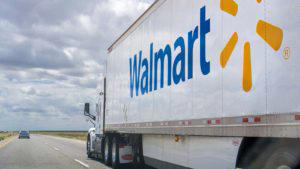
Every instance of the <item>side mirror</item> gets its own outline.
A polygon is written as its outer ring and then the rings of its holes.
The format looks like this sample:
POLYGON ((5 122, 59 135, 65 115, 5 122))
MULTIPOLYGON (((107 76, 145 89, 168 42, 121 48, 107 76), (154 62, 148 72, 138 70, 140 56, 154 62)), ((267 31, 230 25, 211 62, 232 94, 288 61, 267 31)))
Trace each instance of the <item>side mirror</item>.
POLYGON ((96 120, 96 117, 94 115, 90 114, 90 104, 89 103, 85 103, 84 110, 84 115, 90 118, 94 121, 96 120))
POLYGON ((85 103, 84 110, 84 114, 85 116, 89 116, 90 114, 90 110, 89 112, 90 106, 90 104, 89 103, 85 103))

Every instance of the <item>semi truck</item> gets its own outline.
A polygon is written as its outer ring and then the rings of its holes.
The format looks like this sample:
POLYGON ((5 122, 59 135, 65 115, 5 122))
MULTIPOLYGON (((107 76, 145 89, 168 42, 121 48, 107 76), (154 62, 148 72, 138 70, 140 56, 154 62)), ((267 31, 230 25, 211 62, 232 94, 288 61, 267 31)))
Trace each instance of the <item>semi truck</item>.
POLYGON ((258 169, 300 169, 300 58, 299 54, 300 50, 300 0, 242 0, 156 0, 108 49, 106 60, 106 73, 97 92, 99 99, 95 113, 90 113, 90 103, 85 104, 84 113, 96 126, 88 131, 87 146, 87 156, 100 159, 115 169, 127 164, 139 169, 146 165, 157 168, 233 169, 237 168, 258 169))

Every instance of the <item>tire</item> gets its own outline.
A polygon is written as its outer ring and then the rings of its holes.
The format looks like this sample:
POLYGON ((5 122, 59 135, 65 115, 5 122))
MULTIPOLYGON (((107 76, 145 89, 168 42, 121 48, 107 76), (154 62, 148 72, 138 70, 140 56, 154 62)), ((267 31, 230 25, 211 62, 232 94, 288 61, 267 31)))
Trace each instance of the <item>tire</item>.
POLYGON ((266 161, 265 165, 263 169, 299 169, 300 167, 300 153, 298 152, 294 149, 290 147, 281 147, 277 149, 266 159, 266 161))
POLYGON ((112 165, 111 164, 112 150, 111 138, 107 136, 105 137, 104 148, 104 163, 108 166, 112 165))
POLYGON ((300 169, 300 156, 299 143, 290 142, 290 141, 279 140, 275 140, 265 145, 264 148, 260 154, 256 156, 256 158, 251 160, 248 164, 247 166, 243 167, 243 169, 300 169))
POLYGON ((87 154, 88 158, 92 158, 91 147, 91 143, 90 138, 88 135, 87 142, 87 154))
POLYGON ((119 151, 119 145, 120 141, 118 137, 114 137, 112 143, 112 165, 113 169, 119 169, 120 167, 119 151))
POLYGON ((101 153, 100 157, 101 155, 100 161, 104 163, 105 153, 105 149, 104 151, 105 147, 105 138, 104 136, 101 140, 101 153))

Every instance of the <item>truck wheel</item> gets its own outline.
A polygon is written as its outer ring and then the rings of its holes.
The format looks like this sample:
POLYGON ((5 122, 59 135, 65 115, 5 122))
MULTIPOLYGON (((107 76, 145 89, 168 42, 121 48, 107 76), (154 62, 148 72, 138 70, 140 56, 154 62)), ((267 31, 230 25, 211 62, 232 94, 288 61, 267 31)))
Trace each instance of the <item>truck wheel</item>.
POLYGON ((112 152, 112 148, 111 141, 110 137, 106 136, 105 138, 104 149, 104 163, 108 166, 112 165, 111 164, 111 159, 112 155, 111 157, 112 152))
POLYGON ((88 135, 87 142, 87 154, 88 158, 92 158, 91 147, 91 143, 90 138, 88 135))
POLYGON ((265 166, 264 169, 299 169, 300 165, 300 160, 299 162, 300 157, 300 153, 296 151, 293 148, 289 147, 281 147, 276 149, 266 160, 265 166))
POLYGON ((118 137, 114 137, 112 143, 112 165, 113 169, 118 169, 120 166, 119 151, 119 141, 120 141, 118 137))
POLYGON ((105 150, 105 137, 102 137, 101 140, 101 152, 99 160, 102 162, 104 162, 105 152, 104 148, 105 150))

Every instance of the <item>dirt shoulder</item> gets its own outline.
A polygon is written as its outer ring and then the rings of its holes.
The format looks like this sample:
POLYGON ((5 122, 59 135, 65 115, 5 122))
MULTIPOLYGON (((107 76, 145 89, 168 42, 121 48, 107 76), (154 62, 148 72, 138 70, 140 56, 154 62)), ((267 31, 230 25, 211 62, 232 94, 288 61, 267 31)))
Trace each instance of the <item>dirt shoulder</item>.
POLYGON ((67 138, 72 139, 80 140, 85 141, 87 137, 87 132, 81 131, 42 131, 38 132, 31 132, 35 134, 36 134, 52 136, 67 138))
POLYGON ((2 137, 2 140, 0 140, 0 149, 4 147, 6 145, 18 137, 17 136, 15 133, 14 135, 6 136, 7 137, 2 137))

